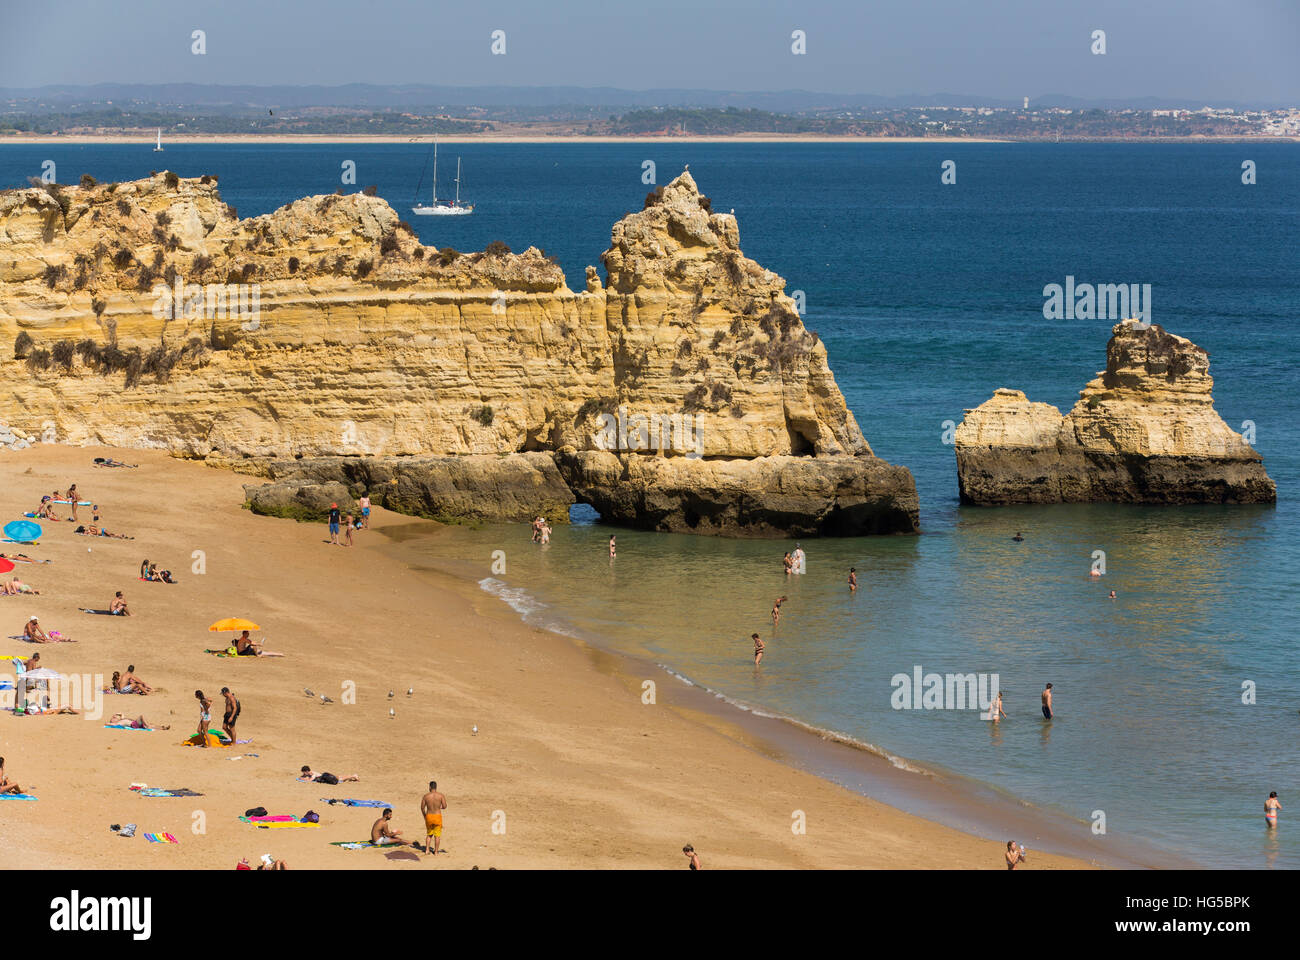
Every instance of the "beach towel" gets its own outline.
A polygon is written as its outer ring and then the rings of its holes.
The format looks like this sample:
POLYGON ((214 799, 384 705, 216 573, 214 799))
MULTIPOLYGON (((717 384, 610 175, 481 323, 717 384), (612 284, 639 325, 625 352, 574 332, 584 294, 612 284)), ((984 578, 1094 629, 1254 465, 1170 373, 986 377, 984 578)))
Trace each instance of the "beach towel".
POLYGON ((142 730, 148 732, 152 732, 151 728, 138 727, 128 724, 105 724, 104 728, 109 729, 132 730, 142 730))
POLYGON ((97 615, 101 615, 124 616, 124 614, 116 613, 112 611, 104 609, 99 609, 79 608, 83 613, 97 615))
POLYGON ((24 794, 0 794, 0 799, 12 799, 34 801, 38 799, 38 798, 32 795, 24 794))
POLYGON ((142 835, 151 843, 157 843, 178 844, 179 842, 175 836, 169 833, 146 833, 142 835))
POLYGON ((316 828, 321 827, 319 823, 296 821, 290 822, 282 822, 260 823, 256 824, 257 827, 262 829, 273 828, 316 828))
POLYGON ((270 822, 288 822, 298 820, 292 815, 260 815, 258 816, 243 816, 239 817, 240 821, 257 823, 270 822))
POLYGON ((166 789, 145 787, 133 791, 144 797, 194 797, 203 796, 203 794, 186 788, 182 788, 171 790, 166 789))
POLYGON ((383 808, 392 807, 393 805, 389 803, 373 800, 339 799, 320 798, 322 802, 333 804, 341 804, 351 807, 374 807, 383 808))
MULTIPOLYGON (((228 741, 218 731, 212 730, 207 731, 207 742, 209 747, 225 747, 230 745, 228 741)), ((183 741, 183 745, 196 747, 201 746, 199 739, 200 735, 196 733, 183 741)))
MULTIPOLYGON (((227 652, 229 648, 222 649, 204 649, 205 653, 220 657, 235 657, 238 655, 227 652)), ((255 658, 244 658, 247 659, 257 659, 255 658)))
MULTIPOLYGON (((71 505, 72 501, 61 499, 52 500, 53 503, 60 504, 71 505)), ((89 506, 93 504, 89 501, 77 501, 77 505, 82 506, 89 506)))

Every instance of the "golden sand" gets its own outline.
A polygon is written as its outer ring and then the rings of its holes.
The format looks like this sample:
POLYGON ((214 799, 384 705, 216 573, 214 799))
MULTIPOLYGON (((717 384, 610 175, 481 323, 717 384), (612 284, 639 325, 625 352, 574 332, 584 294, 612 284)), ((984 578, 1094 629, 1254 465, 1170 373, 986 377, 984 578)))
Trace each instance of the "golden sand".
MULTIPOLYGON (((39 646, 0 640, 0 654, 33 654, 59 673, 110 675, 132 663, 153 695, 105 697, 104 718, 0 715, 0 742, 10 776, 39 797, 39 802, 0 801, 0 834, 8 867, 171 867, 227 869, 268 852, 294 868, 686 868, 681 846, 693 842, 705 868, 1003 868, 1001 842, 980 839, 897 810, 785 765, 755 749, 738 727, 667 704, 643 705, 640 682, 616 656, 520 623, 498 600, 431 573, 413 571, 383 550, 389 532, 409 532, 416 521, 377 509, 372 530, 359 532, 354 548, 328 546, 325 526, 255 516, 241 508, 243 477, 155 452, 40 446, 21 452, 0 452, 0 520, 16 519, 50 491, 76 481, 83 497, 99 503, 107 529, 133 534, 133 542, 76 536, 72 522, 48 523, 39 547, 17 548, 54 563, 18 566, 14 573, 43 592, 39 597, 0 597, 2 634, 17 634, 30 614, 80 642, 39 646), (326 805, 322 797, 353 797, 393 803, 395 829, 424 840, 418 801, 432 778, 447 796, 443 856, 388 860, 384 851, 339 849, 329 842, 364 839, 379 811, 326 805), (243 702, 237 733, 253 743, 205 750, 180 745, 197 726, 196 687, 214 700, 212 728, 220 727, 222 685, 243 702), (263 627, 266 649, 286 653, 283 659, 220 659, 202 652, 220 644, 207 625, 228 615, 248 617, 263 627), (237 818, 256 805, 276 814, 321 813, 319 828, 259 829, 237 818), (121 710, 173 728, 151 732, 104 729, 105 717, 121 710), (295 782, 301 765, 362 779, 334 787, 295 782), (134 782, 200 791, 202 798, 145 798, 127 789, 134 782), (124 591, 134 617, 85 616, 78 607, 107 607, 116 589, 124 591), (179 578, 177 586, 140 582, 137 567, 147 557, 179 578), (95 455, 139 463, 139 469, 91 468, 95 455), (109 830, 113 824, 137 823, 137 837, 125 840, 109 830), (174 833, 178 845, 148 843, 142 833, 174 833), (806 834, 793 833, 794 811, 804 811, 806 834), (194 551, 202 551, 206 572, 192 573, 194 551), (344 702, 348 683, 355 684, 355 703, 344 702)), ((1084 862, 1035 852, 1027 869, 1080 867, 1084 862)))

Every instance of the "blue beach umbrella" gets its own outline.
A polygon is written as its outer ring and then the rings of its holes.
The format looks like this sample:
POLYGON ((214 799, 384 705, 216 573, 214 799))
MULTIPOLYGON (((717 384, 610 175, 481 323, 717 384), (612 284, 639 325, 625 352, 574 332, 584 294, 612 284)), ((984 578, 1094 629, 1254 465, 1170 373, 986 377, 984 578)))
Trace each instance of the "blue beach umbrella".
POLYGON ((39 524, 28 521, 15 521, 7 524, 2 528, 6 537, 14 541, 24 543, 32 543, 39 539, 43 531, 39 524))

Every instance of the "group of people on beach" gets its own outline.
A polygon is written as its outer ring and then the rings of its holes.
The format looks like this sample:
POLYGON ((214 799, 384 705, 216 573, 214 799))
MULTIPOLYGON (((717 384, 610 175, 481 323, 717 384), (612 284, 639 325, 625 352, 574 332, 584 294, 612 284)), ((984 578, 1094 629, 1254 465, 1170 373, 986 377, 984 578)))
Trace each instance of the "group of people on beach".
POLYGON ((351 510, 341 509, 337 502, 332 502, 328 513, 329 543, 335 545, 353 546, 353 530, 369 529, 371 502, 367 492, 357 501, 360 517, 355 516, 351 510), (340 531, 344 538, 343 543, 339 541, 340 531))

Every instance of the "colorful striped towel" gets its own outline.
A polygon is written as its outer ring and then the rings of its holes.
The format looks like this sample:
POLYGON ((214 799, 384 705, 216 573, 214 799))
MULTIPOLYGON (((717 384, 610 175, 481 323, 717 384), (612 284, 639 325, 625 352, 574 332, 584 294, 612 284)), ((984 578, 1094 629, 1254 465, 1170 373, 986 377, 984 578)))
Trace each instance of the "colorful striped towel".
POLYGON ((0 794, 0 799, 12 799, 34 801, 38 799, 37 797, 26 794, 0 794))
POLYGON ((289 822, 298 820, 293 815, 268 815, 266 816, 249 817, 245 816, 239 817, 240 821, 257 823, 278 822, 289 822))
POLYGON ((373 843, 368 840, 363 841, 356 841, 334 842, 329 845, 338 846, 345 849, 353 849, 376 848, 382 846, 397 846, 393 844, 388 844, 382 845, 373 843))
POLYGON ((158 788, 145 787, 133 791, 142 796, 149 797, 194 797, 203 796, 203 794, 184 788, 180 788, 173 790, 158 788))
POLYGON ((178 844, 179 842, 175 836, 169 833, 146 833, 142 835, 151 843, 159 843, 178 844))
POLYGON ((103 728, 110 729, 135 730, 145 730, 149 732, 153 731, 149 728, 137 727, 127 724, 106 724, 103 728))
POLYGON ((257 823, 256 826, 263 829, 270 828, 317 828, 321 825, 318 823, 294 821, 288 822, 265 822, 257 823))

